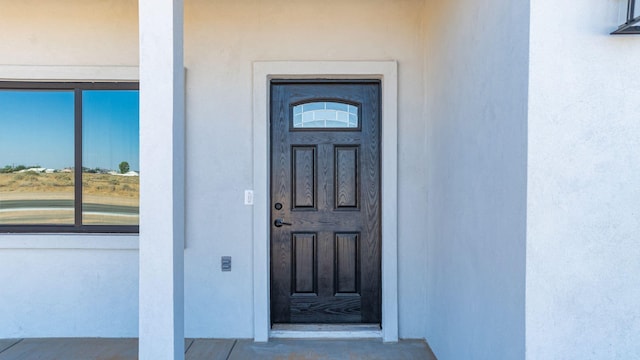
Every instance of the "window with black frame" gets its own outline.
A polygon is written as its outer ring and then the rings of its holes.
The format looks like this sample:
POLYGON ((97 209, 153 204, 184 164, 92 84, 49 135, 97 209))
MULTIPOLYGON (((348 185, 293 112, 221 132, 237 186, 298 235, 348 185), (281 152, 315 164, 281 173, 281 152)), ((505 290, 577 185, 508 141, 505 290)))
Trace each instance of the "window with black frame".
POLYGON ((112 232, 133 233, 138 232, 139 218, 139 98, 137 83, 54 83, 0 82, 0 232, 112 232))
POLYGON ((626 21, 622 24, 614 31, 610 35, 640 35, 640 6, 636 8, 636 0, 628 0, 626 15, 626 21))

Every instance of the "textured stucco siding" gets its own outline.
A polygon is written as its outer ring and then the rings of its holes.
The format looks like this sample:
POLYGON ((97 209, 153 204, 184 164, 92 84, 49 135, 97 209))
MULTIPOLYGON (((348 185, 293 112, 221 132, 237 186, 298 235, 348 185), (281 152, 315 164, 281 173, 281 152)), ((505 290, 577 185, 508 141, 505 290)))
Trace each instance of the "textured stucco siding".
POLYGON ((503 0, 480 1, 430 1, 426 7, 425 26, 426 43, 425 64, 425 108, 428 185, 428 247, 424 270, 427 275, 427 323, 425 336, 439 359, 523 359, 525 351, 525 255, 527 111, 528 3, 503 0))
MULTIPOLYGON (((185 263, 185 333, 191 337, 253 337, 253 275, 252 208, 243 204, 244 189, 252 189, 252 63, 264 60, 397 60, 399 68, 399 234, 399 329, 401 338, 424 337, 426 278, 422 270, 426 246, 426 206, 424 120, 422 115, 424 46, 422 32, 423 0, 379 1, 209 1, 185 1, 184 50, 186 73, 186 236, 185 263), (219 257, 224 255, 233 256, 233 271, 221 273, 219 257)), ((0 250, 0 271, 3 281, 0 311, 12 316, 0 316, 0 337, 136 336, 138 323, 138 254, 136 250, 73 250, 64 245, 71 236, 0 235, 0 242, 15 244, 28 237, 26 248, 35 241, 40 248, 0 250), (47 239, 62 245, 56 250, 41 249, 47 239), (42 289, 37 298, 27 288, 42 289), (57 321, 67 316, 68 322, 57 321), (100 278, 100 288, 94 283, 100 278)), ((138 35, 137 2, 128 0, 84 1, 80 0, 22 1, 0 0, 0 72, 3 65, 45 66, 42 71, 55 67, 138 66, 138 35)), ((83 235, 72 235, 74 245, 82 241, 83 235)))
POLYGON ((527 263, 527 359, 636 359, 640 353, 640 170, 640 87, 636 86, 640 71, 636 60, 640 57, 640 40, 638 36, 615 37, 608 34, 623 22, 627 2, 589 0, 574 2, 532 0, 531 25, 530 96, 528 153, 527 263))
MULTIPOLYGON (((136 236, 30 235, 4 235, 0 237, 0 338, 41 337, 88 337, 138 336, 138 257, 136 236)), ((135 1, 114 0, 96 1, 19 1, 0 0, 0 79, 5 74, 20 74, 28 77, 28 71, 21 67, 38 69, 35 80, 48 73, 57 66, 73 66, 72 74, 85 73, 80 68, 95 66, 138 66, 138 48, 137 5, 135 1)))

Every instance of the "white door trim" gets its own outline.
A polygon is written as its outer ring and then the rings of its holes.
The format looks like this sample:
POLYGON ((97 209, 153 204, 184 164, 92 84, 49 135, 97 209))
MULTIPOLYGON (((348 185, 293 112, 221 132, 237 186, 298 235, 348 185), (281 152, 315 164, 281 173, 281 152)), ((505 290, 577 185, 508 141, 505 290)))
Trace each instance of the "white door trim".
POLYGON ((382 144, 381 148, 382 226, 382 337, 384 342, 396 342, 398 338, 398 293, 397 260, 397 77, 397 63, 393 61, 261 61, 253 63, 253 177, 254 197, 253 220, 253 290, 254 340, 260 342, 268 341, 270 334, 270 278, 269 255, 270 214, 269 207, 269 156, 270 152, 268 119, 269 113, 269 80, 274 79, 312 78, 317 79, 380 79, 382 83, 382 144))

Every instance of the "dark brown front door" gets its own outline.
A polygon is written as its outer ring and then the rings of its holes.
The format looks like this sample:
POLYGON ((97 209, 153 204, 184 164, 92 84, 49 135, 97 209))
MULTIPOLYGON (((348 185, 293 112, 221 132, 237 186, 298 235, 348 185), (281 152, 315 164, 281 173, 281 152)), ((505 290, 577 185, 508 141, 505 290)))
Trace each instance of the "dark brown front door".
POLYGON ((380 157, 380 81, 271 81, 271 238, 271 323, 381 323, 381 305, 380 157))

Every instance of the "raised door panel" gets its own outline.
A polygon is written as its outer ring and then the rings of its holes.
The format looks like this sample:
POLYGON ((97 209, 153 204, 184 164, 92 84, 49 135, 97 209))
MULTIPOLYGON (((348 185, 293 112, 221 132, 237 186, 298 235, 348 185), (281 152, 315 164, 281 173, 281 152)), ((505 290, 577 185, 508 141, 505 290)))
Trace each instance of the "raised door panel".
POLYGON ((354 295, 359 294, 359 271, 358 234, 336 234, 335 247, 335 294, 347 294, 354 295))
POLYGON ((358 207, 358 168, 359 164, 358 159, 358 147, 352 146, 335 146, 335 169, 336 173, 335 178, 335 194, 336 202, 335 207, 338 209, 352 209, 358 207))
POLYGON ((316 150, 315 146, 292 146, 292 155, 293 162, 292 170, 293 180, 292 184, 293 192, 293 209, 303 209, 315 208, 315 203, 316 163, 316 150))
POLYGON ((292 262, 293 266, 293 285, 292 294, 316 294, 317 290, 316 271, 317 266, 316 247, 316 234, 312 233, 294 233, 292 237, 293 258, 292 262))

